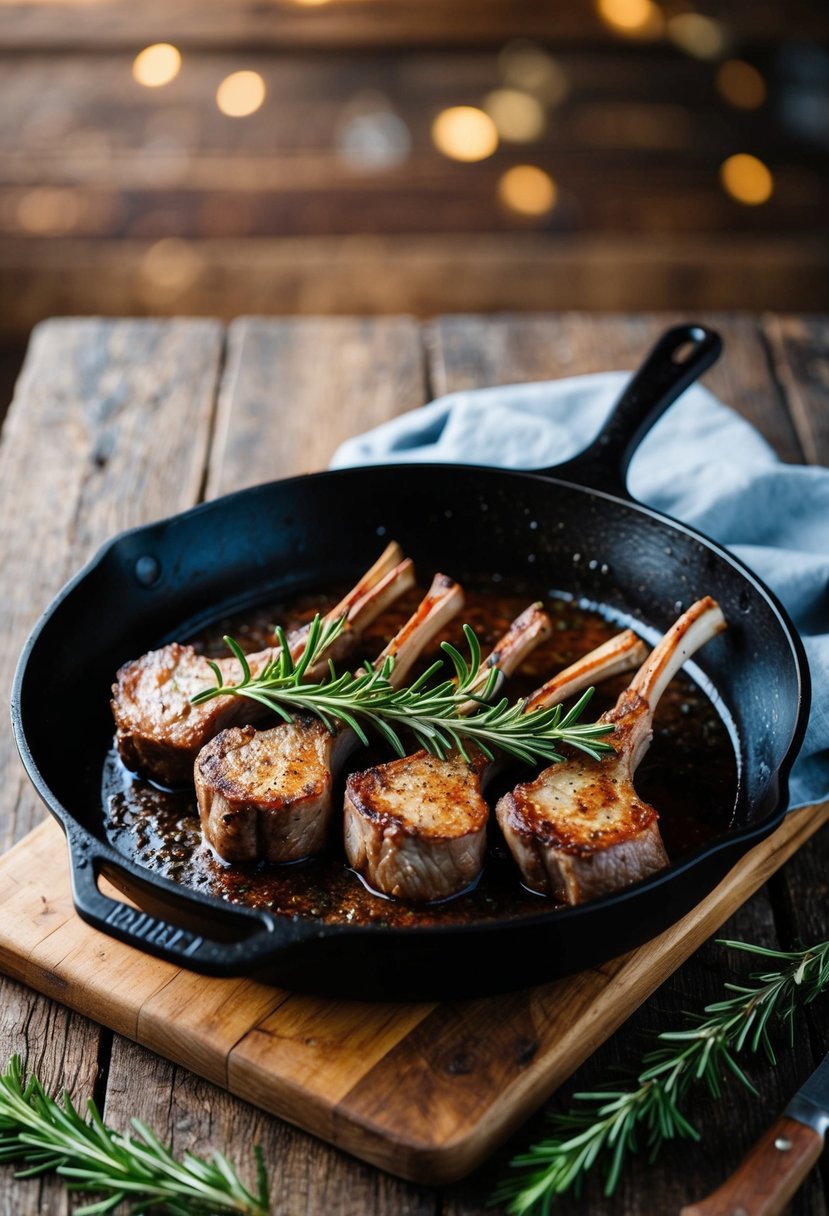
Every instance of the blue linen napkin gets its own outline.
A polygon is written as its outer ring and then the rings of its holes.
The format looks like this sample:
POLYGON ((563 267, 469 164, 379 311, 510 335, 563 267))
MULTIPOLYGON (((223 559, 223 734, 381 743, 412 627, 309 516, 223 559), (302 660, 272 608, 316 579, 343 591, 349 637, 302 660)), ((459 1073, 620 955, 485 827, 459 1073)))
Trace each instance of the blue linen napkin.
MULTIPOLYGON (((829 798, 829 469, 784 464, 751 426, 698 384, 689 389, 647 436, 633 460, 628 479, 632 494, 644 503, 692 525, 733 551, 777 593, 803 637, 813 681, 813 705, 807 734, 791 778, 791 807, 829 798)), ((556 465, 580 452, 597 433, 630 375, 614 372, 555 381, 455 392, 344 443, 336 452, 331 467, 426 461, 497 465, 510 468, 536 468, 556 465)))

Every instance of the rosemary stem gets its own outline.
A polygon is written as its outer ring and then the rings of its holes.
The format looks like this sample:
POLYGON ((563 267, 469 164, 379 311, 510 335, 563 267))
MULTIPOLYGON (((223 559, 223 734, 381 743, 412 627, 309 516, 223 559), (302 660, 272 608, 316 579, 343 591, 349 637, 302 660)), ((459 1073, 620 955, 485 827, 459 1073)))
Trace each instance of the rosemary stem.
POLYGON ((724 1080, 731 1075, 752 1094, 757 1092, 735 1058, 742 1051, 754 1054, 762 1049, 772 1065, 776 1060, 769 1032, 772 1022, 793 1032, 795 1008, 816 998, 829 987, 829 940, 796 952, 777 951, 740 942, 724 941, 722 946, 778 961, 778 969, 751 973, 746 984, 725 984, 726 997, 705 1007, 702 1015, 688 1015, 683 1027, 656 1035, 656 1045, 643 1055, 638 1073, 622 1091, 605 1086, 592 1093, 575 1093, 571 1110, 550 1114, 550 1135, 513 1160, 513 1166, 527 1173, 504 1180, 495 1197, 508 1200, 512 1216, 548 1215, 557 1196, 579 1188, 590 1171, 597 1167, 604 1171, 604 1193, 613 1195, 627 1157, 643 1148, 653 1161, 666 1141, 676 1138, 700 1140, 700 1134, 680 1108, 693 1085, 702 1084, 714 1098, 719 1097, 724 1080))

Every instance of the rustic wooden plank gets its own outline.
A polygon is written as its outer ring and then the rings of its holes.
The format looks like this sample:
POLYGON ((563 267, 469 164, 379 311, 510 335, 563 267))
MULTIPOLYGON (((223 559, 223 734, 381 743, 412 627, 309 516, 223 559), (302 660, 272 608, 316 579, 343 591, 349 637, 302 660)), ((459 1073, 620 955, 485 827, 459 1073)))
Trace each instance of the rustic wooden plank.
POLYGON ((774 369, 796 427, 806 459, 810 463, 829 465, 829 316, 801 317, 771 315, 763 320, 763 330, 769 343, 774 369))
MULTIPOLYGON (((434 163, 462 177, 471 170, 436 153, 429 133, 434 115, 449 104, 479 104, 503 79, 496 54, 472 50, 374 54, 358 49, 338 55, 336 73, 327 54, 273 54, 261 50, 244 56, 244 66, 260 72, 266 84, 266 99, 260 111, 241 122, 222 114, 213 102, 217 82, 240 66, 238 53, 186 54, 180 74, 162 90, 141 88, 132 78, 131 54, 0 54, 0 147, 3 151, 2 180, 9 182, 112 182, 151 184, 154 166, 165 167, 167 185, 214 170, 201 184, 231 188, 296 187, 284 178, 287 154, 334 152, 340 144, 344 121, 389 107, 408 124, 414 156, 430 151, 434 163), (244 176, 240 182, 221 180, 222 156, 232 157, 244 176), (175 174, 176 154, 187 159, 175 174)), ((715 164, 733 149, 733 141, 755 133, 773 162, 820 163, 809 147, 792 147, 774 113, 743 111, 725 106, 713 86, 711 67, 664 47, 635 50, 610 47, 595 52, 556 51, 554 68, 565 80, 569 99, 526 146, 511 145, 511 153, 523 155, 600 150, 614 162, 634 152, 655 153, 680 167, 692 153, 695 165, 715 164)), ((382 188, 395 164, 364 176, 382 188)), ((293 160, 302 185, 308 161, 293 160)), ((331 165, 345 179, 342 157, 331 165)), ((351 163, 352 180, 360 169, 351 163)))
MULTIPOLYGON (((50 1093, 58 1094, 65 1089, 80 1107, 94 1093, 98 1082, 99 1058, 107 1046, 99 1026, 8 978, 0 977, 0 1007, 4 1011, 0 1023, 0 1066, 4 1067, 13 1052, 19 1054, 26 1069, 37 1073, 50 1093)), ((0 1171, 0 1216, 66 1216, 70 1209, 64 1183, 53 1176, 41 1179, 16 1180, 10 1167, 4 1165, 0 1171)))
MULTIPOLYGON (((272 0, 267 5, 247 0, 228 6, 220 0, 145 0, 138 10, 125 0, 95 6, 78 0, 38 0, 28 4, 3 0, 2 47, 19 50, 37 47, 60 49, 137 47, 146 44, 149 29, 156 40, 172 40, 187 48, 328 47, 458 44, 462 46, 498 44, 515 37, 546 38, 556 43, 609 41, 609 35, 592 5, 543 5, 530 0, 458 0, 447 6, 442 0, 331 0, 305 7, 290 0, 272 0)), ((800 36, 819 38, 827 33, 825 13, 807 0, 796 0, 784 9, 772 0, 730 0, 717 6, 717 16, 746 42, 779 41, 794 27, 800 36)))
POLYGON ((107 1095, 107 1118, 121 1126, 134 1114, 151 1122, 160 1135, 169 1139, 179 1152, 188 1149, 207 1156, 218 1148, 225 1152, 247 1178, 253 1179, 252 1145, 261 1145, 270 1179, 272 1216, 293 1216, 300 1211, 308 1216, 376 1216, 438 1216, 433 1192, 405 1184, 341 1155, 319 1141, 241 1102, 221 1096, 212 1085, 123 1039, 115 1039, 107 1095), (142 1077, 142 1086, 135 1086, 135 1076, 142 1077))
MULTIPOLYGON (((198 321, 162 325, 152 322, 50 322, 35 333, 0 442, 0 549, 5 577, 0 622, 0 681, 6 697, 14 662, 31 625, 64 580, 113 531, 190 504, 198 495, 221 350, 221 331, 216 323, 198 321)), ((99 1068, 106 1066, 108 1038, 99 1027, 3 979, 3 1060, 14 1049, 26 1054, 51 1090, 66 1088, 81 1100, 93 1092, 99 1068)), ((20 766, 5 722, 0 737, 0 763, 4 792, 0 825, 3 847, 22 836, 43 814, 20 766)), ((24 1216, 69 1210, 64 1184, 52 1180, 22 1184, 6 1168, 0 1174, 0 1212, 24 1216)), ((17 909, 17 928, 27 925, 30 948, 74 917, 66 903, 50 892, 24 915, 17 909)), ((62 844, 54 838, 45 857, 30 856, 27 866, 48 864, 62 844)), ((52 991, 62 995, 60 978, 52 977, 52 991)))
MULTIPOLYGON (((504 140, 495 155, 478 165, 463 164, 439 154, 431 138, 432 120, 445 106, 482 103, 502 81, 497 58, 490 52, 436 52, 377 56, 358 51, 338 57, 335 74, 326 55, 248 54, 243 63, 261 74, 267 91, 262 109, 241 122, 222 114, 213 101, 217 82, 240 66, 238 54, 188 56, 180 75, 162 90, 141 88, 132 80, 130 55, 0 55, 0 181, 7 187, 58 185, 73 188, 75 200, 84 188, 151 194, 205 191, 237 198, 268 193, 267 203, 315 189, 324 195, 357 196, 369 210, 374 197, 395 190, 404 196, 441 194, 442 208, 452 209, 450 190, 467 198, 477 190, 483 212, 470 212, 466 223, 493 222, 493 193, 480 190, 507 166, 525 158, 550 169, 564 191, 578 198, 578 227, 615 219, 616 227, 641 227, 659 206, 674 208, 653 226, 664 231, 679 214, 689 230, 714 219, 720 226, 776 228, 788 216, 810 217, 821 228, 821 200, 826 200, 821 153, 792 142, 789 129, 775 118, 774 110, 744 111, 725 105, 712 85, 712 68, 667 48, 620 55, 617 50, 557 55, 554 66, 568 91, 567 104, 544 115, 532 141, 521 145, 504 140), (756 147, 775 172, 775 192, 762 208, 736 206, 722 190, 716 170, 735 147, 756 147), (385 162, 362 163, 346 138, 360 119, 390 112, 406 125, 385 162), (595 188, 612 172, 615 212, 595 188), (642 189, 641 172, 648 171, 647 191, 642 189)), ((86 216, 65 214, 54 222, 62 230, 135 232, 141 219, 130 205, 105 209, 100 204, 86 216)), ((38 229, 17 213, 21 195, 6 194, 0 226, 25 234, 38 229)), ((246 208, 234 228, 252 235, 265 220, 246 208)), ((192 222, 198 226, 222 208, 203 204, 192 222)), ((337 214, 317 216, 318 230, 330 231, 337 214)), ((421 206, 421 223, 431 226, 441 219, 421 206)), ((304 217, 287 217, 293 227, 304 217)))
MULTIPOLYGON (((48 187, 39 184, 27 163, 27 180, 0 186, 0 236, 24 243, 43 239, 37 209, 47 197, 70 218, 70 237, 101 240, 175 237, 186 241, 231 237, 242 239, 335 236, 482 234, 531 230, 556 233, 605 234, 683 231, 683 243, 729 232, 758 236, 772 228, 778 240, 788 236, 798 247, 819 232, 829 203, 829 187, 799 192, 802 175, 796 166, 778 171, 780 190, 763 211, 742 208, 724 195, 718 181, 719 157, 697 167, 654 152, 654 164, 622 147, 620 162, 599 152, 585 165, 585 149, 558 154, 554 149, 540 149, 528 159, 555 179, 560 194, 555 211, 532 218, 503 207, 498 190, 503 174, 514 166, 514 156, 505 150, 484 165, 460 168, 427 152, 412 158, 403 169, 372 178, 354 173, 335 153, 269 154, 265 171, 254 156, 245 162, 228 155, 191 161, 183 154, 142 165, 138 156, 111 162, 111 180, 65 185, 70 169, 47 175, 48 187), (646 196, 641 193, 643 175, 650 179, 646 196)), ((59 219, 54 221, 58 238, 67 239, 59 219)))
POLYGON ((210 496, 265 481, 325 468, 336 446, 354 432, 381 423, 396 414, 423 404, 426 395, 420 332, 416 322, 406 318, 363 320, 346 318, 272 320, 245 317, 230 326, 226 368, 219 400, 215 442, 211 454, 207 491, 210 496))
POLYGON ((568 313, 551 316, 506 316, 495 318, 441 318, 432 325, 433 377, 436 393, 493 384, 561 377, 616 368, 635 368, 662 331, 673 323, 692 320, 708 323, 723 334, 724 352, 717 364, 703 377, 710 390, 754 424, 785 460, 799 460, 802 454, 792 423, 769 372, 765 347, 755 320, 749 316, 688 313, 654 313, 620 317, 568 313))
POLYGON ((426 1003, 398 1004, 343 1002, 293 995, 242 1039, 228 1057, 229 1086, 236 1093, 289 1120, 314 1129, 315 1133, 336 1143, 344 1143, 338 1125, 338 1104, 363 1078, 368 1071, 402 1043, 406 1043, 435 1007, 426 1003), (279 1073, 280 1086, 273 1086, 273 1072, 279 1073))
POLYGON ((15 303, 0 308, 0 334, 20 336, 44 316, 59 313, 83 313, 232 316, 247 313, 302 315, 411 312, 423 317, 442 312, 530 311, 574 308, 630 310, 651 307, 654 300, 683 312, 744 307, 814 309, 824 306, 829 252, 825 238, 804 233, 801 238, 739 234, 715 237, 684 236, 681 243, 668 236, 591 237, 551 233, 381 237, 377 236, 201 240, 161 247, 159 253, 177 267, 176 277, 162 281, 155 275, 159 251, 153 240, 0 240, 0 298, 15 303))
POLYGON ((143 1001, 138 1012, 134 1037, 146 1046, 162 1054, 169 1053, 178 1061, 208 1080, 226 1088, 229 1084, 228 1057, 236 1043, 257 1023, 287 999, 287 993, 273 986, 242 978, 214 980, 206 984, 203 976, 180 970, 143 1001), (204 1049, 205 1039, 213 1045, 222 1044, 219 1051, 204 1049))
MULTIPOLYGON (((29 629, 64 581, 111 533, 192 504, 199 495, 222 342, 220 326, 207 321, 151 322, 63 321, 47 323, 36 331, 0 441, 0 547, 5 589, 0 606, 0 685, 6 698, 16 660, 29 629)), ((0 773, 5 794, 0 839, 3 847, 24 835, 43 814, 19 764, 7 722, 0 733, 0 773)))

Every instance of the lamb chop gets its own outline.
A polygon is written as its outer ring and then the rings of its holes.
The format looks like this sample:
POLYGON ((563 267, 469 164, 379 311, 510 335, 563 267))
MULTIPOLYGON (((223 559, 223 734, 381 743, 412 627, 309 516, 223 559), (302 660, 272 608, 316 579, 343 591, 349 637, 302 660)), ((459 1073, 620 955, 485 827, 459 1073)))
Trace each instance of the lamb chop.
POLYGON ((637 797, 632 776, 651 742, 654 711, 666 687, 688 657, 727 626, 721 611, 714 600, 706 596, 682 615, 668 631, 613 707, 599 721, 616 727, 608 739, 614 750, 597 763, 580 756, 545 769, 534 781, 520 785, 500 799, 496 807, 496 817, 527 886, 566 904, 576 904, 610 893, 657 872, 669 863, 658 827, 658 811, 637 797))
MULTIPOLYGON (((470 751, 470 763, 455 751, 443 760, 423 751, 349 776, 345 799, 345 849, 350 864, 372 889, 385 895, 419 903, 446 899, 468 888, 478 877, 483 866, 489 810, 482 793, 482 784, 491 771, 492 763, 480 750, 470 751)), ((592 683, 635 667, 647 653, 643 644, 629 629, 585 656, 536 691, 527 701, 527 711, 553 706, 592 683)), ((538 635, 521 637, 521 616, 483 667, 497 665, 505 674, 514 669, 528 649, 538 641, 538 635)))
MULTIPOLYGON (((192 779, 193 764, 201 748, 223 728, 238 722, 256 722, 267 716, 267 710, 251 701, 223 696, 199 705, 191 705, 191 696, 215 682, 207 659, 190 646, 172 643, 122 666, 118 672, 111 704, 117 728, 116 743, 125 766, 169 787, 192 779)), ((400 547, 393 542, 346 596, 325 615, 328 622, 345 617, 347 622, 334 647, 325 656, 340 659, 354 652, 362 633, 384 610, 415 583, 412 561, 403 559, 400 547)), ((308 625, 291 632, 288 643, 295 659, 303 651, 308 625)), ((273 648, 247 656, 254 675, 274 657, 273 648)), ((218 666, 229 678, 236 669, 235 658, 219 659, 218 666)), ((316 673, 309 671, 308 678, 313 679, 316 673)))
MULTIPOLYGON (((225 729, 201 750, 195 764, 194 775, 203 835, 221 857, 230 862, 266 861, 284 863, 315 855, 325 846, 332 812, 332 786, 336 771, 360 740, 352 729, 340 724, 333 734, 317 717, 300 716, 261 732, 250 726, 225 729)), ((395 659, 389 682, 400 688, 416 659, 464 604, 461 586, 439 573, 417 610, 378 657, 373 666, 379 670, 390 655, 395 659)))

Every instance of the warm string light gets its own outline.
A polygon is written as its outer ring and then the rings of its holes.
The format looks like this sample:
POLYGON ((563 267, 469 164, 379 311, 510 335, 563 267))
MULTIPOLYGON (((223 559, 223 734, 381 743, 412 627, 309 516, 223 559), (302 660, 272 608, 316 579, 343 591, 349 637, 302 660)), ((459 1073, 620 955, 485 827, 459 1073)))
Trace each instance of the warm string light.
POLYGON ((762 161, 750 154, 741 153, 730 156, 720 167, 720 181, 725 191, 737 202, 752 206, 764 204, 771 197, 774 187, 774 181, 772 173, 762 161))
POLYGON ((366 90, 353 95, 343 108, 335 126, 334 141, 339 158, 353 171, 365 173, 382 172, 402 164, 411 152, 411 133, 406 123, 395 111, 388 97, 380 91, 366 90))
POLYGON ((558 192, 555 182, 549 174, 539 167, 529 164, 515 165, 506 171, 498 181, 497 194, 500 203, 507 209, 523 217, 541 218, 551 213, 557 202, 558 192))
POLYGON ((203 258, 191 243, 176 237, 165 237, 153 243, 145 252, 140 263, 140 273, 147 287, 152 291, 176 295, 184 291, 192 285, 201 274, 203 269, 203 258))
POLYGON ((77 190, 65 187, 40 186, 27 191, 20 196, 16 208, 16 220, 22 230, 38 236, 57 236, 67 234, 77 227, 84 214, 84 205, 82 197, 77 190))
POLYGON ((144 48, 135 58, 132 68, 133 77, 138 84, 150 88, 156 88, 169 84, 179 73, 181 66, 181 54, 174 45, 167 43, 157 43, 144 48))
POLYGON ((222 113, 231 117, 246 117, 256 112, 263 104, 266 94, 265 81, 259 73, 251 70, 240 70, 227 76, 219 85, 216 94, 216 103, 222 113))
POLYGON ((719 58, 725 51, 727 39, 723 26, 717 20, 698 13, 688 12, 674 15, 669 18, 667 24, 667 32, 670 39, 681 49, 691 56, 704 60, 713 60, 719 58))
POLYGON ((498 131, 491 117, 480 108, 469 106, 454 106, 441 111, 432 123, 432 140, 439 151, 449 158, 468 163, 480 161, 492 155, 498 147, 498 131))
POLYGON ((751 110, 758 108, 766 101, 767 87, 764 78, 754 66, 742 60, 732 59, 721 64, 716 75, 716 86, 722 97, 731 105, 738 109, 751 110))
POLYGON ((662 12, 652 0, 596 0, 597 12, 601 19, 617 33, 638 38, 653 38, 661 34, 664 26, 664 20, 662 12))
POLYGON ((561 103, 568 91, 568 80, 562 68, 542 46, 529 40, 517 39, 506 44, 499 55, 499 71, 505 89, 518 90, 529 95, 544 107, 552 108, 561 103))
POLYGON ((526 143, 535 141, 543 134, 546 124, 546 115, 543 107, 537 99, 530 94, 516 89, 500 88, 489 93, 484 100, 483 108, 493 121, 500 138, 509 142, 526 143))

